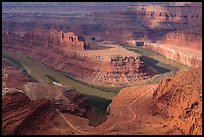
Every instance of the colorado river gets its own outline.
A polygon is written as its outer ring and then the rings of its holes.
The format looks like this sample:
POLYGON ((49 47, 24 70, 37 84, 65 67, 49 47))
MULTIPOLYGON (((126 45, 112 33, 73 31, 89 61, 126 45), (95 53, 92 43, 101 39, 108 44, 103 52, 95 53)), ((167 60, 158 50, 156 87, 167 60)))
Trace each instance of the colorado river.
POLYGON ((47 83, 45 77, 45 75, 49 75, 53 77, 63 85, 66 86, 71 86, 81 93, 84 94, 95 96, 107 99, 112 99, 116 94, 112 92, 108 92, 100 91, 99 89, 90 87, 88 86, 71 79, 67 78, 69 77, 64 76, 58 72, 57 72, 50 68, 40 63, 33 59, 22 54, 11 52, 10 52, 3 50, 2 53, 8 56, 17 60, 24 66, 25 66, 26 70, 27 70, 31 71, 29 73, 30 75, 41 83, 47 83))

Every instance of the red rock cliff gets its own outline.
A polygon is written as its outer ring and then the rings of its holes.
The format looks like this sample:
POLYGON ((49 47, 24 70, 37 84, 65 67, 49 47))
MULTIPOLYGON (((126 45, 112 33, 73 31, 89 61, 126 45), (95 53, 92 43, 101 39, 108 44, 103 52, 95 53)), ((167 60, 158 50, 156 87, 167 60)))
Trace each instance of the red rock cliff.
POLYGON ((33 46, 38 46, 42 44, 44 45, 42 46, 55 47, 60 47, 60 46, 66 49, 83 50, 88 48, 89 46, 87 42, 85 42, 85 41, 82 37, 76 36, 74 32, 65 32, 54 30, 42 30, 38 29, 36 30, 32 30, 30 31, 26 34, 25 35, 23 39, 26 39, 31 41, 33 46))
POLYGON ((200 67, 202 64, 202 33, 200 32, 195 32, 195 30, 186 30, 184 31, 176 31, 167 33, 162 39, 162 40, 157 43, 146 43, 145 46, 146 48, 151 49, 162 54, 167 57, 175 61, 193 68, 198 67, 200 67))
MULTIPOLYGON (((133 84, 141 80, 149 79, 153 74, 141 60, 140 61, 139 55, 134 55, 137 57, 129 56, 121 56, 111 57, 108 61, 104 62, 105 61, 100 60, 100 56, 91 56, 91 57, 84 53, 76 51, 74 47, 79 47, 71 45, 65 46, 63 44, 64 40, 60 40, 62 33, 54 35, 55 34, 49 36, 49 34, 45 35, 39 31, 40 32, 31 31, 23 37, 13 34, 5 34, 3 40, 3 44, 5 49, 7 50, 20 52, 27 55, 32 57, 47 65, 60 71, 72 74, 76 78, 85 82, 99 85, 118 86, 130 84, 133 84), (59 37, 53 37, 57 35, 59 37)), ((53 33, 53 31, 49 32, 53 33)))
POLYGON ((44 130, 45 128, 52 127, 52 123, 50 122, 49 121, 55 112, 51 106, 50 101, 45 99, 41 99, 37 101, 31 101, 28 96, 21 92, 14 92, 12 93, 6 93, 4 97, 3 95, 2 102, 2 134, 8 134, 6 135, 17 134, 29 134, 35 131, 36 130, 44 130))
POLYGON ((153 109, 153 114, 156 115, 160 115, 168 121, 170 121, 170 128, 167 134, 202 134, 202 70, 201 68, 197 68, 189 71, 185 71, 177 74, 174 76, 165 78, 159 85, 156 91, 154 92, 153 96, 155 103, 153 109))

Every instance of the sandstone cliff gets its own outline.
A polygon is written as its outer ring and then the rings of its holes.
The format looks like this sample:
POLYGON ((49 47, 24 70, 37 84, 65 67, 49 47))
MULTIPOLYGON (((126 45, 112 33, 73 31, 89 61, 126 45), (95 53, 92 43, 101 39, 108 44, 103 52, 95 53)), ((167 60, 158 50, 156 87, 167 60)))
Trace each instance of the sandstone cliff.
POLYGON ((28 33, 21 39, 25 39, 28 40, 28 43, 32 43, 32 46, 37 46, 41 45, 49 47, 59 47, 67 49, 81 50, 88 49, 89 47, 88 43, 81 37, 75 35, 74 32, 65 32, 54 30, 44 30, 36 29, 38 30, 34 30, 28 31, 28 33))
POLYGON ((176 31, 167 33, 162 39, 162 40, 157 43, 146 43, 145 46, 146 48, 151 49, 162 54, 167 57, 180 63, 194 68, 196 67, 200 67, 202 64, 202 34, 201 32, 197 32, 194 30, 186 30, 184 31, 176 31))
POLYGON ((186 71, 179 73, 172 77, 168 77, 163 80, 162 81, 159 85, 156 91, 154 92, 153 97, 154 101, 153 112, 154 115, 160 115, 166 120, 171 122, 169 126, 170 128, 167 134, 201 134, 202 132, 202 71, 201 67, 196 69, 192 69, 191 71, 186 71))
MULTIPOLYGON (((45 35, 40 31, 36 30, 27 33, 22 37, 17 34, 10 33, 4 34, 3 43, 3 47, 7 50, 20 52, 34 58, 47 65, 60 71, 65 72, 70 74, 76 78, 85 82, 93 84, 111 86, 121 86, 126 85, 133 84, 141 80, 145 80, 151 77, 153 74, 147 67, 140 59, 140 56, 133 52, 129 53, 129 52, 120 48, 113 48, 106 50, 99 51, 90 50, 92 51, 85 50, 81 51, 81 49, 77 50, 71 45, 63 46, 63 44, 57 44, 59 43, 63 43, 64 40, 57 39, 61 37, 61 32, 57 33, 55 30, 55 34, 51 35, 45 35), (120 54, 125 54, 121 57, 120 54), (49 43, 48 45, 47 40, 49 43), (131 54, 131 56, 128 55, 131 54)), ((54 32, 52 29, 50 33, 54 32)))
POLYGON ((173 45, 177 45, 179 47, 184 47, 188 49, 196 50, 200 50, 201 52, 202 48, 202 33, 200 29, 200 31, 192 30, 187 30, 183 31, 176 31, 170 32, 165 35, 160 42, 163 43, 169 43, 173 45))
MULTIPOLYGON (((40 15, 42 16, 20 14, 18 15, 12 15, 12 19, 9 14, 3 14, 3 19, 2 24, 3 30, 27 31, 34 28, 47 29, 53 28, 54 29, 58 29, 66 31, 73 31, 80 35, 88 37, 96 36, 106 40, 112 40, 119 43, 128 43, 129 40, 139 40, 137 39, 146 40, 150 39, 153 40, 160 40, 164 34, 170 31, 175 30, 180 30, 192 28, 202 24, 202 3, 193 4, 195 3, 181 6, 177 5, 171 6, 173 5, 160 4, 156 4, 138 4, 132 5, 128 7, 124 7, 123 10, 119 10, 106 12, 95 12, 89 13, 83 16, 77 17, 73 16, 69 17, 47 16, 40 15)), ((136 45, 133 42, 132 45, 136 45)))

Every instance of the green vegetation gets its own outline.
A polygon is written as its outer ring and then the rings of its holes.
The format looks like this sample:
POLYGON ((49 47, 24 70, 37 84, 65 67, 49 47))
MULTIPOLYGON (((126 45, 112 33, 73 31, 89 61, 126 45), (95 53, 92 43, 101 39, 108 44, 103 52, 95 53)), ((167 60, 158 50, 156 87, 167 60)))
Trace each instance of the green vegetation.
POLYGON ((89 122, 90 126, 95 126, 99 125, 102 121, 105 116, 106 118, 107 111, 106 113, 107 108, 112 101, 112 100, 99 97, 95 96, 89 95, 84 94, 84 96, 88 98, 88 100, 89 104, 90 104, 95 107, 95 111, 94 114, 95 116, 93 118, 89 119, 89 122))
POLYGON ((175 74, 175 72, 176 72, 183 69, 188 69, 190 68, 186 66, 176 62, 170 59, 169 59, 163 55, 159 53, 152 50, 148 49, 145 48, 140 46, 136 47, 130 46, 126 44, 119 45, 127 49, 128 50, 133 51, 137 53, 142 55, 141 60, 144 61, 145 64, 152 68, 153 68, 159 72, 160 74, 156 76, 155 77, 154 79, 146 82, 146 84, 156 84, 160 82, 165 76, 169 76, 175 74))
POLYGON ((82 94, 87 97, 90 104, 95 107, 96 111, 94 111, 98 114, 102 114, 102 115, 106 114, 106 110, 108 106, 111 102, 112 100, 99 97, 90 95, 82 94))
MULTIPOLYGON (((18 61, 23 65, 21 66, 25 66, 27 71, 29 71, 29 74, 40 82, 43 83, 47 83, 46 78, 45 80, 45 75, 48 75, 52 77, 56 81, 60 82, 62 85, 67 86, 71 86, 81 93, 84 94, 95 96, 96 96, 107 99, 112 99, 115 95, 116 97, 116 93, 110 92, 107 90, 110 89, 109 91, 114 90, 111 88, 107 88, 104 90, 108 91, 106 92, 105 92, 97 88, 91 87, 86 85, 81 82, 74 80, 69 77, 66 76, 66 77, 58 72, 44 65, 39 63, 33 59, 31 59, 21 54, 11 52, 3 51, 3 54, 8 56, 9 57, 18 61)), ((101 89, 103 89, 105 88, 101 87, 101 89)))
POLYGON ((160 83, 160 82, 163 78, 167 76, 171 76, 175 74, 175 72, 171 71, 163 74, 160 74, 157 76, 152 80, 146 82, 146 85, 151 84, 156 84, 160 83))
POLYGON ((30 75, 27 71, 25 67, 25 66, 22 65, 17 59, 13 58, 12 57, 8 55, 3 52, 2 54, 2 58, 4 58, 10 60, 13 64, 14 66, 18 68, 22 71, 23 71, 23 73, 29 77, 32 82, 38 82, 38 80, 30 75))
POLYGON ((102 86, 98 86, 86 83, 82 81, 78 80, 74 78, 72 78, 74 77, 69 74, 62 72, 59 73, 62 74, 64 76, 77 82, 83 84, 92 88, 99 89, 101 91, 107 92, 112 93, 110 92, 115 93, 119 93, 119 91, 120 91, 125 87, 111 87, 105 86, 107 87, 102 86))
POLYGON ((13 58, 8 55, 4 53, 2 53, 2 58, 8 59, 9 60, 18 68, 22 70, 27 72, 24 67, 17 59, 13 58))

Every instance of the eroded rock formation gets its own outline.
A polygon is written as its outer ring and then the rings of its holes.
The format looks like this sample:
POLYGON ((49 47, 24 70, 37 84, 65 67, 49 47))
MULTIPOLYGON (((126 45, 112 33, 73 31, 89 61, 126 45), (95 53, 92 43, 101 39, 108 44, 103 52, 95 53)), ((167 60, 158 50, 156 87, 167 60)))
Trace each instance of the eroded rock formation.
MULTIPOLYGON (((26 45, 39 46, 53 47, 57 48, 58 47, 66 49, 81 50, 88 49, 89 47, 88 43, 84 40, 84 38, 80 36, 76 36, 74 32, 65 32, 54 30, 47 30, 38 29, 34 30, 31 30, 26 33, 23 37, 20 37, 18 34, 12 33, 14 32, 9 32, 9 37, 11 37, 11 39, 16 39, 16 41, 20 43, 22 42, 26 45), (18 35, 19 37, 16 37, 16 35, 18 35)), ((9 38, 4 38, 5 41, 8 41, 9 38)))
MULTIPOLYGON (((61 32, 57 33, 54 35, 44 35, 43 31, 36 31, 38 30, 26 33, 25 36, 22 37, 17 34, 12 33, 4 34, 3 43, 5 49, 7 50, 20 52, 32 57, 47 65, 60 71, 70 73, 76 78, 85 82, 98 85, 119 86, 133 84, 139 80, 144 80, 150 78, 153 74, 147 67, 140 59, 140 55, 134 54, 134 56, 122 56, 118 55, 119 53, 115 55, 111 56, 109 55, 106 59, 106 53, 105 49, 102 53, 97 52, 96 54, 92 54, 88 51, 80 52, 76 50, 75 46, 71 45, 63 46, 63 41, 60 41, 61 36, 61 32)), ((113 51, 107 50, 108 54, 114 54, 114 52, 119 50, 115 48, 113 51)), ((124 52, 129 52, 127 51, 121 51, 121 54, 124 52)), ((93 49, 91 53, 94 53, 93 49)), ((52 33, 53 31, 49 32, 52 33)))
POLYGON ((68 99, 67 101, 59 100, 56 101, 54 106, 60 111, 64 113, 68 113, 66 112, 73 114, 77 116, 89 118, 87 119, 91 119, 90 114, 90 113, 92 110, 93 109, 89 103, 87 98, 76 91, 75 89, 71 88, 67 90, 66 89, 63 93, 63 96, 68 99))
POLYGON ((14 63, 9 60, 4 58, 3 60, 2 58, 2 88, 6 90, 3 90, 2 93, 3 95, 6 91, 7 89, 12 88, 21 90, 25 88, 24 87, 27 83, 32 82, 36 82, 36 80, 35 80, 28 75, 26 71, 22 68, 20 68, 20 69, 15 66, 14 63))
POLYGON ((129 43, 129 40, 149 40, 147 39, 156 40, 160 40, 164 34, 170 31, 175 30, 180 30, 192 28, 202 24, 202 3, 193 3, 181 6, 179 5, 174 5, 160 4, 156 4, 137 4, 122 8, 125 10, 110 11, 104 12, 92 12, 80 17, 70 16, 47 16, 45 15, 37 16, 34 14, 30 15, 24 14, 3 14, 3 19, 2 24, 3 30, 10 30, 27 31, 34 28, 47 29, 53 28, 62 30, 67 31, 73 31, 82 36, 86 37, 90 37, 94 36, 101 37, 106 40, 111 40, 120 43, 128 43, 135 46, 135 43, 129 43))
POLYGON ((202 132, 202 69, 200 68, 195 68, 197 69, 193 69, 190 71, 185 71, 177 74, 173 77, 168 77, 163 80, 162 81, 159 85, 157 89, 154 93, 153 96, 155 103, 153 107, 153 114, 156 115, 160 115, 164 118, 169 121, 171 121, 170 125, 167 125, 171 127, 167 133, 168 134, 201 134, 202 132))
POLYGON ((50 121, 56 112, 55 111, 51 106, 51 104, 49 100, 45 99, 41 99, 37 101, 31 101, 28 96, 21 92, 8 92, 3 96, 2 103, 2 133, 5 134, 9 135, 16 134, 31 134, 36 130, 44 130, 53 126, 52 122, 50 121))
POLYGON ((200 31, 194 30, 186 30, 184 31, 176 31, 170 32, 165 35, 164 36, 160 42, 163 43, 169 43, 173 45, 176 45, 178 47, 183 47, 189 49, 196 50, 200 50, 201 52, 202 48, 202 33, 200 29, 200 31))
POLYGON ((160 53, 169 58, 187 66, 195 68, 196 67, 200 67, 202 64, 202 34, 201 32, 197 32, 194 30, 187 30, 185 31, 180 31, 170 32, 165 35, 160 42, 156 43, 146 43, 145 46, 147 48, 155 51, 160 53))
MULTIPOLYGON (((60 112, 72 115, 86 118, 90 119, 94 116, 93 111, 94 108, 90 105, 87 98, 76 91, 74 88, 70 87, 55 86, 46 84, 38 83, 31 78, 23 69, 16 66, 11 61, 7 59, 3 59, 2 74, 2 127, 2 134, 6 135, 27 134, 31 134, 50 133, 46 131, 49 130, 56 129, 61 122, 59 115, 56 110, 57 108, 60 112)), ((53 130, 55 134, 57 130, 53 130)))

